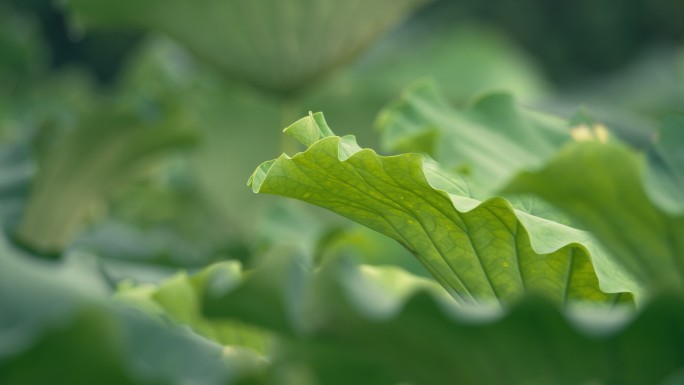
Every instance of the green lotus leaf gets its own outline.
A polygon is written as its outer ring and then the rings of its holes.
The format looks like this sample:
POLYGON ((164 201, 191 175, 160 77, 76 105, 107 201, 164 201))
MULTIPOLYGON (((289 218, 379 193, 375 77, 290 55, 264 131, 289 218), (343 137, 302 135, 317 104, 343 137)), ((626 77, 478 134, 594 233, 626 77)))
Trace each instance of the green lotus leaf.
POLYGON ((249 348, 260 354, 265 355, 268 350, 269 336, 263 331, 235 322, 209 322, 202 317, 200 310, 200 300, 209 281, 215 284, 220 280, 224 287, 237 284, 241 278, 241 268, 239 262, 223 262, 210 266, 199 273, 190 277, 183 271, 157 285, 141 285, 137 286, 130 283, 122 283, 115 297, 117 301, 130 304, 136 307, 146 309, 152 313, 169 317, 179 324, 190 326, 193 330, 207 338, 227 346, 237 346, 249 348))
POLYGON ((291 92, 301 88, 354 57, 378 36, 396 24, 425 2, 425 0, 409 0, 391 1, 385 0, 363 1, 307 0, 205 0, 201 3, 185 0, 133 2, 124 2, 113 0, 70 0, 68 4, 80 21, 86 26, 135 26, 163 32, 175 38, 199 56, 208 60, 227 72, 261 87, 282 92, 291 92))
POLYGON ((67 383, 76 385, 97 384, 170 384, 226 385, 236 383, 241 377, 256 375, 263 367, 263 360, 251 350, 224 346, 201 337, 188 329, 172 325, 138 310, 112 303, 92 271, 83 271, 62 262, 49 264, 12 250, 3 238, 0 242, 0 347, 0 383, 8 385, 38 385, 52 383, 67 383))
POLYGON ((628 308, 574 307, 560 312, 556 306, 538 298, 526 298, 506 310, 496 307, 461 305, 393 267, 389 269, 374 267, 374 273, 368 274, 365 266, 358 266, 343 260, 332 261, 312 273, 295 258, 280 252, 278 262, 258 270, 238 287, 223 291, 205 291, 204 310, 208 317, 235 318, 276 331, 281 337, 278 350, 272 359, 272 369, 278 378, 295 378, 306 383, 343 384, 388 384, 407 383, 429 385, 464 383, 491 384, 554 384, 611 383, 629 384, 658 383, 684 367, 684 356, 680 348, 684 340, 684 301, 679 297, 662 297, 645 306, 636 316, 628 308), (271 311, 255 306, 255 302, 267 306, 271 311), (274 318, 291 322, 273 323, 274 318), (292 313, 299 314, 298 321, 291 318, 292 313))
POLYGON ((608 264, 588 234, 514 209, 507 200, 500 198, 478 201, 470 196, 468 184, 456 175, 445 172, 436 164, 417 154, 383 157, 368 149, 361 149, 351 136, 339 137, 332 134, 322 115, 318 113, 302 119, 285 129, 286 133, 300 139, 309 146, 307 150, 291 158, 286 155, 264 163, 254 173, 249 181, 254 192, 274 194, 301 200, 323 207, 395 239, 412 252, 434 277, 461 303, 486 303, 494 301, 505 305, 529 293, 538 293, 558 304, 574 301, 618 302, 631 300, 631 296, 623 293, 630 283, 608 264), (602 276, 602 291, 592 263, 592 256, 602 276))
MULTIPOLYGON (((631 150, 620 144, 591 142, 573 144, 560 152, 556 158, 541 170, 520 174, 506 189, 511 192, 535 193, 570 214, 596 236, 611 252, 621 269, 629 273, 641 286, 652 292, 668 289, 683 290, 684 286, 684 216, 670 213, 658 207, 645 191, 643 179, 645 166, 644 159, 631 150)), ((682 147, 682 143, 672 143, 668 145, 682 147)))
POLYGON ((664 211, 679 215, 684 214, 684 153, 683 149, 684 143, 684 114, 671 114, 664 118, 655 143, 648 153, 648 165, 644 178, 646 191, 653 201, 664 211))
POLYGON ((49 254, 61 252, 71 241, 96 209, 112 191, 140 174, 162 154, 192 145, 197 139, 196 133, 187 122, 189 117, 179 113, 170 115, 166 118, 146 121, 129 112, 101 110, 90 115, 80 124, 62 137, 57 139, 57 143, 46 150, 38 173, 33 182, 29 198, 16 231, 17 239, 36 251, 49 254))
POLYGON ((400 98, 381 112, 376 123, 382 134, 384 148, 392 152, 421 152, 429 154, 445 167, 458 169, 468 178, 478 198, 489 197, 519 171, 540 167, 565 143, 571 140, 570 130, 566 122, 556 117, 517 107, 511 95, 504 93, 489 93, 476 98, 462 112, 453 108, 430 81, 424 81, 416 84, 405 91, 400 98))

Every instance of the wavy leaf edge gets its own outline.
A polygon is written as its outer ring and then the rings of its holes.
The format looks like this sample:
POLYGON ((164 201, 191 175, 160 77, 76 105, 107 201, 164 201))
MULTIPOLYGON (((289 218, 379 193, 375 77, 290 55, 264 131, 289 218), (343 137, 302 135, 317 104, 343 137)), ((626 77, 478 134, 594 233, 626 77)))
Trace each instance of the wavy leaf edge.
MULTIPOLYGON (((480 201, 471 198, 457 196, 437 187, 431 181, 425 165, 439 165, 435 162, 431 162, 429 157, 416 153, 408 153, 387 156, 379 155, 375 150, 368 148, 361 148, 353 135, 336 136, 328 126, 322 112, 311 113, 307 116, 302 118, 282 131, 303 143, 308 148, 292 156, 283 153, 278 158, 264 162, 258 166, 248 180, 247 185, 251 187, 254 193, 263 193, 262 186, 276 165, 304 157, 324 146, 329 142, 335 145, 336 151, 334 155, 342 163, 347 163, 354 158, 368 154, 375 158, 383 159, 398 158, 413 159, 420 167, 420 173, 423 183, 438 194, 451 201, 453 209, 460 214, 464 214, 479 208, 485 208, 503 204, 515 217, 516 221, 524 228, 527 221, 531 218, 547 222, 564 229, 585 236, 583 240, 556 245, 551 248, 543 248, 532 232, 526 228, 528 240, 533 251, 538 254, 550 254, 567 248, 580 250, 587 256, 597 277, 600 290, 606 294, 615 294, 619 297, 627 296, 629 301, 640 306, 640 299, 642 294, 637 286, 626 284, 620 287, 606 285, 605 269, 611 268, 604 265, 603 269, 597 269, 597 259, 609 259, 599 254, 605 253, 589 233, 558 223, 531 215, 513 208, 510 202, 505 198, 496 196, 480 201), (455 198, 461 202, 456 202, 455 198)), ((414 255, 416 251, 410 250, 414 255)))

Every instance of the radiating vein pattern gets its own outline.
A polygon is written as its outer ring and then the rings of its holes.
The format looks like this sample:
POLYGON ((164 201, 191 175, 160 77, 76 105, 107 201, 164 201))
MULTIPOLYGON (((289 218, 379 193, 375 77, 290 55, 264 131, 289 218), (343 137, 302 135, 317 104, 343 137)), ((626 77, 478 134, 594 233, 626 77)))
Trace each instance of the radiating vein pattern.
MULTIPOLYGON (((407 247, 457 300, 464 303, 493 302, 508 303, 526 293, 536 293, 561 304, 569 300, 613 301, 621 300, 620 294, 608 294, 601 291, 586 248, 579 243, 568 244, 550 253, 537 253, 532 247, 529 234, 508 201, 496 197, 465 208, 450 191, 437 190, 429 181, 433 176, 434 165, 425 169, 423 156, 414 154, 383 157, 368 149, 359 149, 340 158, 340 146, 353 141, 351 137, 342 138, 321 133, 321 139, 313 143, 306 151, 291 158, 284 155, 274 161, 266 162, 256 171, 250 181, 254 192, 274 194, 297 199, 328 209, 391 237, 407 247)), ((312 121, 324 122, 320 116, 304 118, 287 129, 288 134, 310 138, 312 129, 316 128, 312 121)))

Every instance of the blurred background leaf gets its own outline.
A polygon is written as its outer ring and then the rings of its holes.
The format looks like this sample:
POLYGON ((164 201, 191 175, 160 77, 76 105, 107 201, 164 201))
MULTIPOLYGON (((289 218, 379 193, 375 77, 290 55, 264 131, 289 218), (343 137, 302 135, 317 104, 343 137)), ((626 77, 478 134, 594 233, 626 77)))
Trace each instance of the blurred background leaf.
POLYGON ((643 159, 632 150, 620 144, 590 141, 565 147, 551 162, 539 170, 525 172, 516 177, 507 188, 510 192, 535 193, 574 217, 601 240, 611 252, 616 263, 652 295, 664 292, 681 292, 684 287, 684 245, 682 236, 684 232, 684 216, 676 212, 670 212, 655 205, 646 193, 643 177, 643 159))
POLYGON ((125 281, 120 284, 114 298, 117 302, 130 304, 135 308, 142 308, 153 314, 163 317, 167 316, 177 323, 190 326, 194 331, 210 340, 220 343, 225 346, 237 346, 243 348, 249 348, 259 355, 264 356, 270 352, 270 336, 265 331, 235 322, 210 322, 202 317, 201 308, 201 301, 206 289, 219 285, 225 288, 238 285, 242 278, 242 270, 240 264, 232 261, 214 264, 191 277, 184 273, 179 273, 157 285, 136 285, 125 281))
POLYGON ((168 1, 149 1, 143 4, 105 0, 95 1, 70 0, 68 4, 75 14, 78 21, 87 27, 93 25, 143 27, 164 32, 184 43, 191 50, 233 76, 271 91, 286 93, 296 92, 330 71, 352 59, 377 37, 420 6, 426 0, 385 1, 381 0, 337 2, 333 0, 297 0, 284 2, 276 0, 245 1, 241 0, 228 1, 212 0, 195 3, 180 0, 168 1), (182 19, 186 23, 178 23, 182 19))
POLYGON ((644 184, 647 192, 656 205, 665 211, 680 215, 684 214, 684 153, 681 148, 684 144, 684 114, 671 114, 664 117, 660 128, 656 133, 655 144, 648 150, 648 165, 644 178, 644 184))
POLYGON ((658 383, 676 371, 684 360, 678 347, 684 335, 676 320, 682 319, 681 297, 660 297, 634 316, 628 309, 572 308, 562 313, 548 303, 537 298, 527 298, 506 311, 486 306, 458 306, 430 285, 395 268, 369 268, 340 260, 331 261, 316 272, 307 271, 297 254, 283 250, 277 255, 281 260, 251 276, 241 285, 222 291, 206 292, 205 313, 213 319, 239 318, 274 331, 283 339, 280 348, 275 354, 269 379, 277 384, 293 384, 303 380, 323 384, 394 384, 403 382, 427 384, 478 383, 488 384, 527 383, 565 384, 593 381, 631 384, 658 383), (275 310, 267 313, 249 303, 255 299, 275 310))
POLYGON ((30 260, 7 244, 3 238, 0 253, 0 360, 0 379, 3 384, 34 384, 59 383, 84 384, 100 383, 113 384, 181 384, 189 382, 201 384, 231 384, 241 376, 259 369, 262 364, 257 356, 249 351, 235 350, 228 354, 223 347, 181 328, 150 317, 138 310, 111 303, 102 282, 97 280, 84 263, 52 263, 30 260))

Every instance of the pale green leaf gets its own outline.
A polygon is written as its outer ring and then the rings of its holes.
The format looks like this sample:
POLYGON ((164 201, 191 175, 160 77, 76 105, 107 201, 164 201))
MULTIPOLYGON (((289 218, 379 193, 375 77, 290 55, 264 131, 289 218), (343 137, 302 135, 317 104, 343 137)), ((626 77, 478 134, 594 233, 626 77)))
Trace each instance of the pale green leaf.
POLYGON ((431 82, 423 81, 406 90, 398 100, 381 112, 376 124, 382 133, 384 147, 393 152, 407 152, 416 151, 428 153, 444 166, 460 170, 472 184, 477 198, 488 197, 519 171, 542 166, 557 150, 561 145, 571 139, 569 127, 562 119, 517 107, 511 95, 504 93, 489 93, 475 99, 462 111, 454 110, 431 82))
POLYGON ((462 101, 483 90, 494 89, 509 90, 525 101, 536 100, 548 88, 542 72, 531 57, 502 30, 492 25, 486 25, 466 20, 456 23, 435 23, 429 18, 415 20, 387 39, 375 51, 373 56, 366 58, 358 70, 370 94, 383 90, 394 97, 400 89, 415 81, 417 76, 426 76, 435 80, 449 100, 462 101))
POLYGON ((511 91, 522 101, 529 102, 544 94, 544 81, 541 73, 521 49, 503 33, 492 26, 472 25, 466 21, 442 25, 436 24, 429 18, 418 16, 372 46, 362 58, 347 70, 303 94, 301 103, 306 109, 298 112, 297 117, 310 110, 325 111, 327 118, 335 122, 336 129, 355 134, 360 142, 375 146, 377 137, 369 127, 382 107, 419 76, 424 76, 435 80, 450 101, 464 101, 476 94, 492 88, 511 91))
POLYGON ((648 153, 648 165, 644 179, 646 191, 656 204, 664 211, 679 215, 684 214, 684 114, 672 114, 665 117, 657 136, 656 142, 648 153))
POLYGON ((200 310, 200 301, 206 287, 210 282, 215 285, 219 282, 225 288, 238 284, 242 274, 240 264, 236 262, 223 262, 206 268, 196 275, 190 277, 185 273, 179 273, 157 285, 146 285, 136 286, 129 283, 121 284, 115 298, 119 301, 133 305, 159 315, 166 315, 179 324, 190 326, 197 333, 211 340, 227 346, 247 347, 263 355, 268 352, 269 337, 265 332, 238 322, 211 322, 202 317, 200 310))
POLYGON ((87 26, 135 26, 163 32, 175 38, 197 54, 228 72, 257 85, 276 91, 289 92, 301 88, 354 57, 378 36, 396 24, 425 2, 421 0, 388 1, 384 0, 363 1, 309 0, 206 0, 201 3, 185 0, 155 0, 142 3, 111 0, 70 0, 69 5, 79 20, 87 26))
POLYGON ((556 158, 541 170, 520 174, 506 190, 513 192, 535 193, 573 216, 598 238, 610 250, 615 262, 644 288, 653 291, 674 288, 681 291, 684 287, 684 216, 666 212, 656 206, 646 193, 643 183, 644 159, 620 144, 589 142, 570 146, 561 151, 556 158))
POLYGON ((66 383, 76 385, 105 384, 109 385, 132 384, 168 384, 227 385, 236 383, 239 378, 261 370, 264 361, 248 349, 227 349, 188 330, 149 316, 141 311, 110 302, 90 272, 67 269, 64 263, 46 263, 42 260, 36 260, 13 249, 1 238, 0 244, 0 383, 7 385, 40 385, 54 383, 66 383))
POLYGON ((187 122, 188 117, 181 114, 173 114, 163 119, 144 121, 134 114, 118 111, 106 111, 102 109, 90 115, 47 150, 38 173, 33 182, 29 198, 16 232, 18 240, 43 253, 59 253, 68 245, 90 216, 112 191, 141 173, 161 154, 191 145, 196 141, 196 133, 187 122))
POLYGON ((415 275, 420 276, 430 277, 429 273, 411 253, 397 242, 384 235, 359 224, 354 223, 347 226, 335 228, 324 234, 315 251, 316 262, 323 263, 328 260, 342 256, 353 258, 365 264, 373 266, 393 265, 401 268, 415 275))
MULTIPOLYGON (((587 234, 513 209, 506 199, 494 198, 482 202, 469 197, 467 184, 442 170, 433 162, 426 162, 423 156, 414 153, 382 158, 371 150, 359 148, 353 137, 321 136, 323 138, 312 144, 306 151, 291 158, 285 155, 261 165, 254 173, 249 182, 255 192, 280 195, 305 201, 328 209, 391 237, 409 249, 441 284, 461 303, 492 302, 509 303, 527 293, 538 293, 560 304, 575 300, 606 302, 629 300, 628 295, 604 293, 601 289, 589 255, 601 253, 587 234)), ((287 134, 309 130, 314 117, 306 117, 286 129, 287 134)), ((608 292, 615 293, 624 290, 619 279, 608 279, 608 292)), ((609 277, 617 272, 606 269, 601 272, 609 277)))

